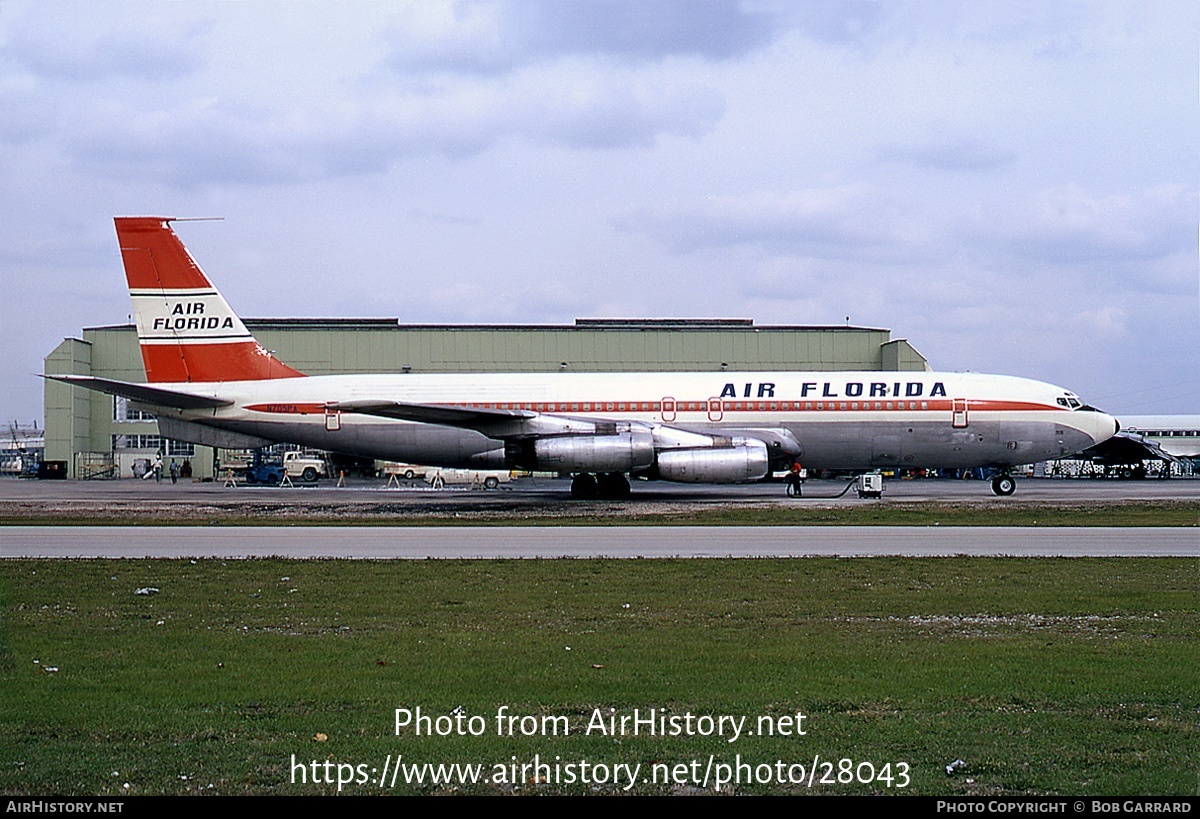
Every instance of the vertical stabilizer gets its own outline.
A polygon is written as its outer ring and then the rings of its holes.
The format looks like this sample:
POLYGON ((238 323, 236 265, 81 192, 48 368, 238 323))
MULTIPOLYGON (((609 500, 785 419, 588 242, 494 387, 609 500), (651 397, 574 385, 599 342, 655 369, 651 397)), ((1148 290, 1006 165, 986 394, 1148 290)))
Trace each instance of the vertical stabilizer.
POLYGON ((170 217, 118 217, 115 224, 128 283, 147 380, 171 383, 241 381, 299 377, 303 374, 277 360, 257 342, 197 264, 170 226, 170 217))

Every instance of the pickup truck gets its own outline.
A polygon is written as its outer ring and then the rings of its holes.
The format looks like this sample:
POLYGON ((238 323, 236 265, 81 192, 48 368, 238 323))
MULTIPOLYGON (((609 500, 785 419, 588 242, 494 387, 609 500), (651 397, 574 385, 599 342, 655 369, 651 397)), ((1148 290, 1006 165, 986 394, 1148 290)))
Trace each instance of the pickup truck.
POLYGON ((227 470, 244 479, 247 484, 274 486, 282 482, 285 474, 294 481, 298 480, 308 483, 314 483, 326 474, 326 465, 323 459, 306 454, 298 450, 285 452, 281 458, 260 448, 256 450, 235 451, 227 452, 221 463, 222 475, 227 470))
POLYGON ((487 489, 495 489, 502 483, 512 482, 512 474, 506 470, 482 470, 443 468, 429 468, 425 475, 425 480, 433 489, 441 489, 448 485, 465 485, 487 489))
POLYGON ((293 479, 297 478, 307 483, 314 483, 321 477, 325 477, 326 465, 323 459, 308 455, 298 450, 285 452, 283 456, 283 468, 287 475, 293 479))

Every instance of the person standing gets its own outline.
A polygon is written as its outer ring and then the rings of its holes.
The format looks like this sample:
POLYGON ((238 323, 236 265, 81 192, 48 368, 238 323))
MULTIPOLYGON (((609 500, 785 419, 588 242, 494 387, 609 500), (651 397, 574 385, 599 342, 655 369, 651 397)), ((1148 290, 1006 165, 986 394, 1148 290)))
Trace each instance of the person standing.
POLYGON ((787 484, 787 495, 794 497, 802 497, 802 485, 804 478, 803 468, 799 462, 793 462, 786 478, 787 484))

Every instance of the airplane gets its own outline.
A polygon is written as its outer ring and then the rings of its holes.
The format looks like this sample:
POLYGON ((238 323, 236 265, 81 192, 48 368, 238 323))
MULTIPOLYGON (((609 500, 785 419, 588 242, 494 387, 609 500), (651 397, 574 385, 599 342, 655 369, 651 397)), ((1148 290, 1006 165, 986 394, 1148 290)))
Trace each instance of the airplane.
POLYGON ((806 468, 867 471, 883 468, 991 468, 993 493, 1004 496, 1014 493, 1013 466, 1066 456, 1112 437, 1120 429, 1116 419, 1081 402, 1073 392, 1049 384, 1011 376, 932 372, 741 372, 398 374, 307 375, 279 360, 256 341, 173 231, 174 217, 117 217, 115 224, 135 317, 146 384, 80 375, 45 375, 54 380, 124 397, 150 407, 157 415, 162 436, 221 448, 251 448, 284 442, 382 460, 464 468, 516 468, 574 474, 570 492, 576 499, 629 497, 630 477, 686 483, 733 483, 753 481, 802 461, 806 468))

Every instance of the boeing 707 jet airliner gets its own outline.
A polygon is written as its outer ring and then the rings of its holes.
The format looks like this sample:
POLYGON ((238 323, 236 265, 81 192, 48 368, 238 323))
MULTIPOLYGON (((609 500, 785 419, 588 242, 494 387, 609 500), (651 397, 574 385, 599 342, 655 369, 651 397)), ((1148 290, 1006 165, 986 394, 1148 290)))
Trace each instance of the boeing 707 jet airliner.
POLYGON ((146 375, 146 384, 78 375, 47 375, 52 379, 129 398, 154 409, 164 437, 223 448, 249 448, 284 442, 376 459, 465 468, 516 468, 573 473, 572 494, 579 498, 628 496, 631 477, 690 483, 750 482, 802 459, 807 468, 867 471, 882 468, 993 468, 992 490, 1002 496, 1015 490, 1011 467, 1072 454, 1113 436, 1120 427, 1114 418, 1082 403, 1074 393, 1046 383, 1008 376, 925 372, 778 372, 425 374, 308 376, 279 360, 258 343, 184 247, 165 216, 115 219, 146 375))

